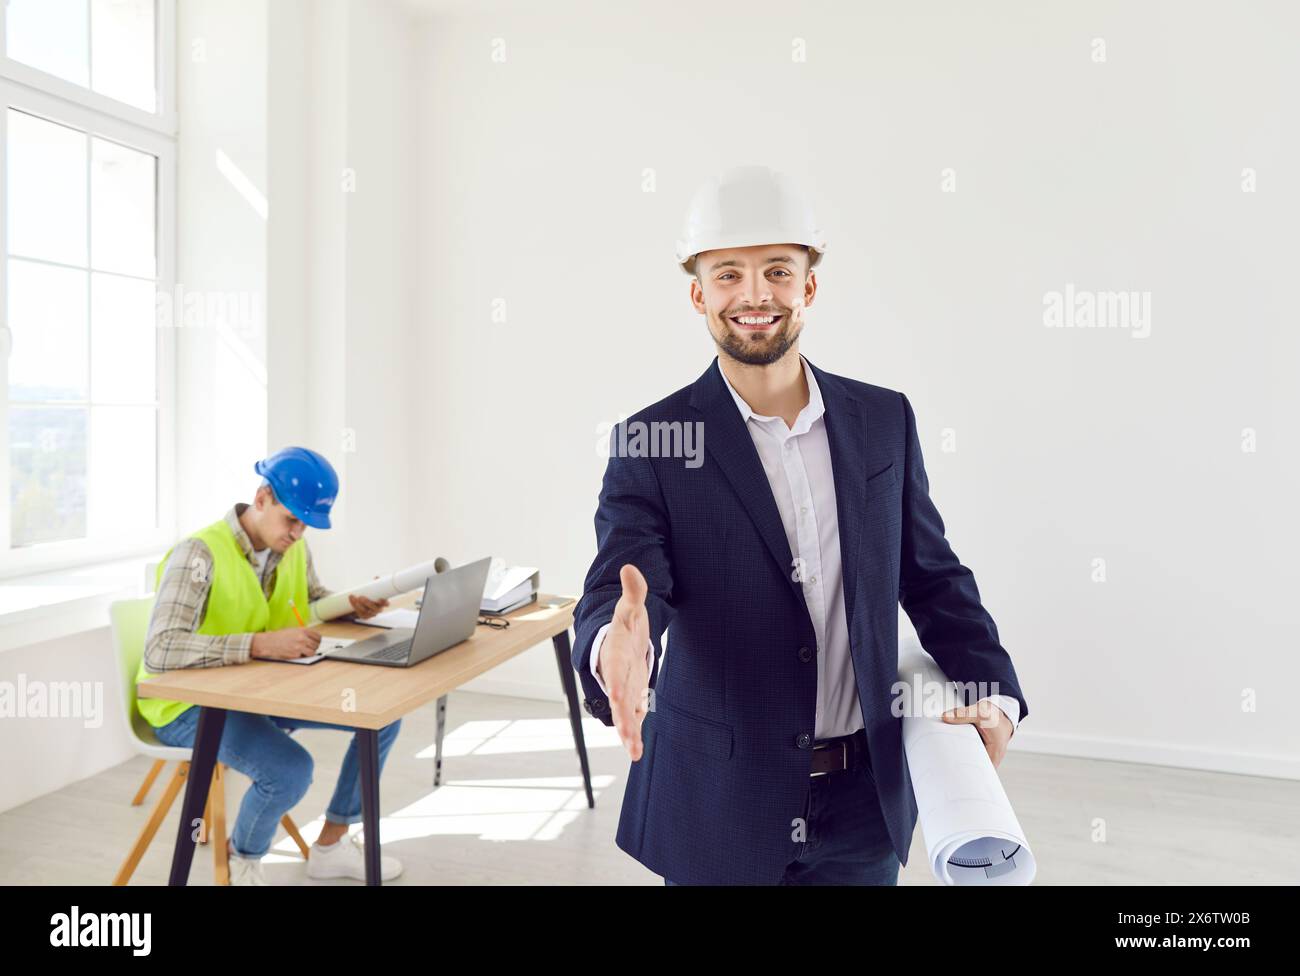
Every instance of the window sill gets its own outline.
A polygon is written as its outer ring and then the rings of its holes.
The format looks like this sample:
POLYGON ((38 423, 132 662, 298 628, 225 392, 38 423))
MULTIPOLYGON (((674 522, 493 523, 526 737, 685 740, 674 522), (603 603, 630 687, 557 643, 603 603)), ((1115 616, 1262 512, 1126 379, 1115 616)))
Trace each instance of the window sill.
POLYGON ((160 560, 163 552, 154 555, 0 580, 0 652, 14 648, 94 630, 109 625, 108 607, 115 600, 135 598, 145 595, 145 567, 160 560))

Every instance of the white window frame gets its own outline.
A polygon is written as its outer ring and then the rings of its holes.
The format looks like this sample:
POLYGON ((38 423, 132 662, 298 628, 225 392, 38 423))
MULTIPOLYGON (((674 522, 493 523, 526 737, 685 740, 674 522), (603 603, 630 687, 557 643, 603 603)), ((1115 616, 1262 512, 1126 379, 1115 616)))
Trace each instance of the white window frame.
MULTIPOLYGON (((156 73, 156 113, 149 113, 6 57, 4 10, 0 6, 0 198, 5 193, 8 109, 13 108, 156 156, 156 205, 157 289, 174 295, 176 234, 175 0, 156 0, 155 17, 156 73)), ((0 496, 4 501, 0 527, 0 580, 157 553, 175 541, 176 434, 176 353, 175 328, 156 329, 157 465, 156 495, 159 527, 152 532, 134 532, 118 536, 44 543, 18 549, 10 549, 8 409, 8 355, 10 339, 7 322, 7 221, 0 218, 0 350, 5 356, 0 362, 0 496)))

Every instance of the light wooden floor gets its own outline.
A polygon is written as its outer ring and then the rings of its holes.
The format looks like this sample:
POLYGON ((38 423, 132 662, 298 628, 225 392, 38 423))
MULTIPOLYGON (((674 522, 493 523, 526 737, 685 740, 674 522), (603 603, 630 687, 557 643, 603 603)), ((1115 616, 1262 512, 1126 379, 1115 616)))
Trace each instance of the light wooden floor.
MULTIPOLYGON (((628 763, 613 732, 589 717, 585 725, 597 798, 595 810, 586 809, 577 761, 562 705, 459 692, 449 699, 443 788, 431 790, 434 717, 432 705, 408 717, 385 767, 381 789, 385 851, 401 858, 406 869, 398 884, 663 884, 660 879, 619 850, 613 842, 628 763)), ((1037 884, 1300 883, 1300 782, 1011 752, 1001 767, 1002 778, 1039 861, 1037 884), (1105 821, 1105 840, 1095 840, 1095 820, 1105 821)), ((112 877, 160 789, 161 777, 144 807, 128 805, 150 763, 139 758, 0 815, 0 884, 106 884, 112 877)), ((314 782, 305 800, 292 812, 309 843, 315 837, 349 737, 340 732, 305 730, 295 733, 316 758, 314 782)), ((179 798, 131 883, 165 884, 180 806, 179 798)), ((310 882, 282 831, 266 864, 266 877, 274 884, 355 882, 310 882)), ((918 828, 900 884, 933 884, 918 828)), ((191 883, 212 884, 211 854, 205 846, 196 852, 191 883)), ((227 790, 230 823, 248 781, 232 771, 227 790)))

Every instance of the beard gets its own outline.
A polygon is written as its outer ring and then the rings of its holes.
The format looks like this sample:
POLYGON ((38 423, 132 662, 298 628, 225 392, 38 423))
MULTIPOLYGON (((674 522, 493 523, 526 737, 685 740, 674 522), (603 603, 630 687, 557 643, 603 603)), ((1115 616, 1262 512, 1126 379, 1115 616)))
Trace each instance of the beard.
POLYGON ((739 363, 756 366, 765 366, 780 360, 799 338, 799 330, 791 331, 791 316, 788 310, 779 310, 783 320, 777 329, 763 332, 741 333, 723 316, 717 316, 722 335, 713 332, 713 337, 718 348, 739 363))

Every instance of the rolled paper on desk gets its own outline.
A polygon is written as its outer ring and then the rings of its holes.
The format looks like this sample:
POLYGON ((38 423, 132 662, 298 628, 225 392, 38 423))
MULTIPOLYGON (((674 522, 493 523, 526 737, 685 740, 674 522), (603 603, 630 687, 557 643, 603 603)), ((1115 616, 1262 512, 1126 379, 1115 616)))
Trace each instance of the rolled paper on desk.
POLYGON ((450 565, 446 559, 440 557, 435 560, 419 564, 342 592, 333 593, 311 604, 311 619, 315 622, 327 621, 354 612, 348 596, 358 595, 377 600, 394 598, 412 590, 422 588, 429 578, 448 569, 450 565))
POLYGON ((941 714, 964 703, 944 673, 916 641, 908 640, 900 650, 899 681, 911 688, 911 702, 903 717, 903 743, 928 860, 936 879, 946 885, 1029 885, 1036 874, 1036 862, 979 733, 974 725, 944 723, 941 714))

